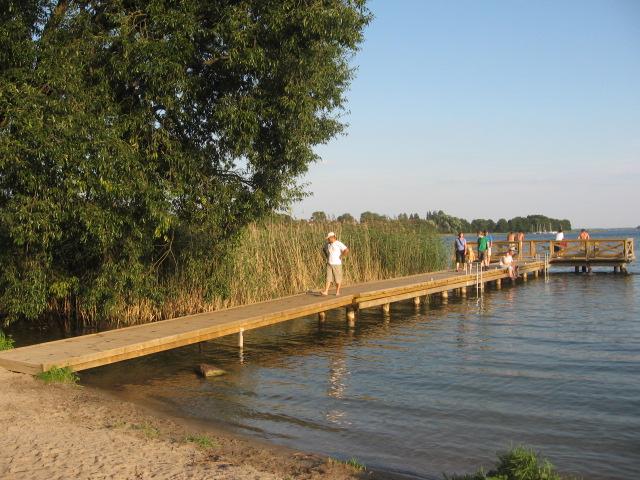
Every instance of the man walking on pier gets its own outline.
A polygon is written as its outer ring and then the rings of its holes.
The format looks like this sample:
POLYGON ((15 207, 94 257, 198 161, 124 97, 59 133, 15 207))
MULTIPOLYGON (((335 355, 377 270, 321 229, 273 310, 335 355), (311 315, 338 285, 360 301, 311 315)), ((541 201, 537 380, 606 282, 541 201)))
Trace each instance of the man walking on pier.
POLYGON ((327 235, 327 241, 323 250, 324 253, 327 260, 326 271, 326 285, 322 295, 327 295, 332 282, 336 285, 336 296, 340 294, 340 289, 342 281, 342 258, 348 254, 348 249, 346 245, 338 240, 336 234, 330 231, 327 235))
POLYGON ((460 272, 460 268, 461 264, 464 268, 465 258, 467 251, 467 242, 464 236, 463 232, 459 232, 457 237, 454 242, 455 257, 456 267, 456 272, 460 272))

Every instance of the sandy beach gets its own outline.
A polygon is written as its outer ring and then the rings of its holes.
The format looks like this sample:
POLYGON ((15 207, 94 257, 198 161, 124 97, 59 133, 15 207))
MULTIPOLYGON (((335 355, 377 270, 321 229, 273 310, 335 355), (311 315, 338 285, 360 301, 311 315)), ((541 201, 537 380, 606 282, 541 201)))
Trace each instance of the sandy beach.
POLYGON ((140 406, 113 398, 102 392, 81 386, 46 384, 27 375, 12 373, 0 368, 0 424, 4 427, 0 439, 0 476, 3 480, 78 479, 253 479, 350 479, 370 476, 327 458, 268 445, 163 415, 140 406), (197 437, 207 439, 206 445, 194 441, 197 437))

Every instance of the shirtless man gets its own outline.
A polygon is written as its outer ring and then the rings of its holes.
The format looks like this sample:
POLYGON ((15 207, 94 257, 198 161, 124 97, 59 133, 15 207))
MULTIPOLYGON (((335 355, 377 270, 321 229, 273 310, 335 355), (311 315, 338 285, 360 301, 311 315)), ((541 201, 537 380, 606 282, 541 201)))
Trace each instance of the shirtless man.
POLYGON ((523 256, 523 243, 525 239, 525 234, 522 230, 517 233, 516 238, 518 245, 517 250, 517 254, 519 257, 523 256))
POLYGON ((578 239, 583 240, 588 240, 590 239, 590 235, 587 231, 586 229, 581 229, 581 231, 578 237, 578 239))

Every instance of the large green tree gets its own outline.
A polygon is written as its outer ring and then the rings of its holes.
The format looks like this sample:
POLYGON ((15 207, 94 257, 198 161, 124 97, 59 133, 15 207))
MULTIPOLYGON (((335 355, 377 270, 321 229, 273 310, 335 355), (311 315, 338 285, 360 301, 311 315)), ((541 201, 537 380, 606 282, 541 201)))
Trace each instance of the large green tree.
POLYGON ((0 312, 7 321, 55 312, 71 319, 89 312, 107 316, 112 306, 143 297, 158 300, 159 281, 188 265, 212 268, 204 259, 223 255, 226 243, 246 223, 287 204, 298 192, 294 181, 316 158, 313 148, 342 131, 339 114, 353 71, 348 62, 359 43, 370 15, 363 0, 113 0, 92 1, 0 0, 0 265, 0 312))

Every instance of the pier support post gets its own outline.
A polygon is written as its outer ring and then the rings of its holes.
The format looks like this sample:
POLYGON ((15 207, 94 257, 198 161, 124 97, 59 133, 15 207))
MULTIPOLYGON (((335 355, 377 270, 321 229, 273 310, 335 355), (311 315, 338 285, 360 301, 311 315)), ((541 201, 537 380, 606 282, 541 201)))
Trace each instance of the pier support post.
POLYGON ((243 336, 244 328, 240 328, 240 330, 238 334, 238 346, 241 350, 243 348, 244 342, 243 336))
POLYGON ((442 292, 441 291, 441 295, 442 299, 448 299, 449 295, 448 291, 446 290, 442 292))
POLYGON ((466 297, 467 293, 467 290, 466 286, 460 288, 460 293, 462 297, 466 297))
POLYGON ((587 267, 588 266, 584 265, 582 267, 582 273, 587 273, 587 267))
POLYGON ((626 265, 620 265, 619 268, 619 272, 624 274, 628 274, 628 271, 626 265))
POLYGON ((349 326, 350 327, 354 327, 355 323, 356 315, 354 307, 347 307, 346 312, 347 321, 349 326))
POLYGON ((540 271, 539 270, 535 270, 534 273, 534 278, 538 278, 539 276, 540 271))
POLYGON ((318 315, 318 319, 320 322, 324 322, 326 319, 326 312, 319 312, 318 315))
POLYGON ((575 266, 575 269, 574 271, 577 275, 580 271, 580 267, 579 266, 575 266))
POLYGON ((616 273, 618 273, 621 269, 621 267, 619 266, 614 266, 613 268, 613 272, 616 273))
POLYGON ((413 298, 413 302, 415 307, 419 307, 421 303, 421 298, 418 296, 413 298))
POLYGON ((522 274, 522 278, 525 283, 528 279, 528 273, 526 272, 522 274))
POLYGON ((496 289, 501 289, 502 283, 502 279, 498 279, 495 281, 495 285, 496 289))
POLYGON ((390 312, 390 303, 384 303, 386 304, 382 304, 382 312, 385 314, 389 314, 390 312))

